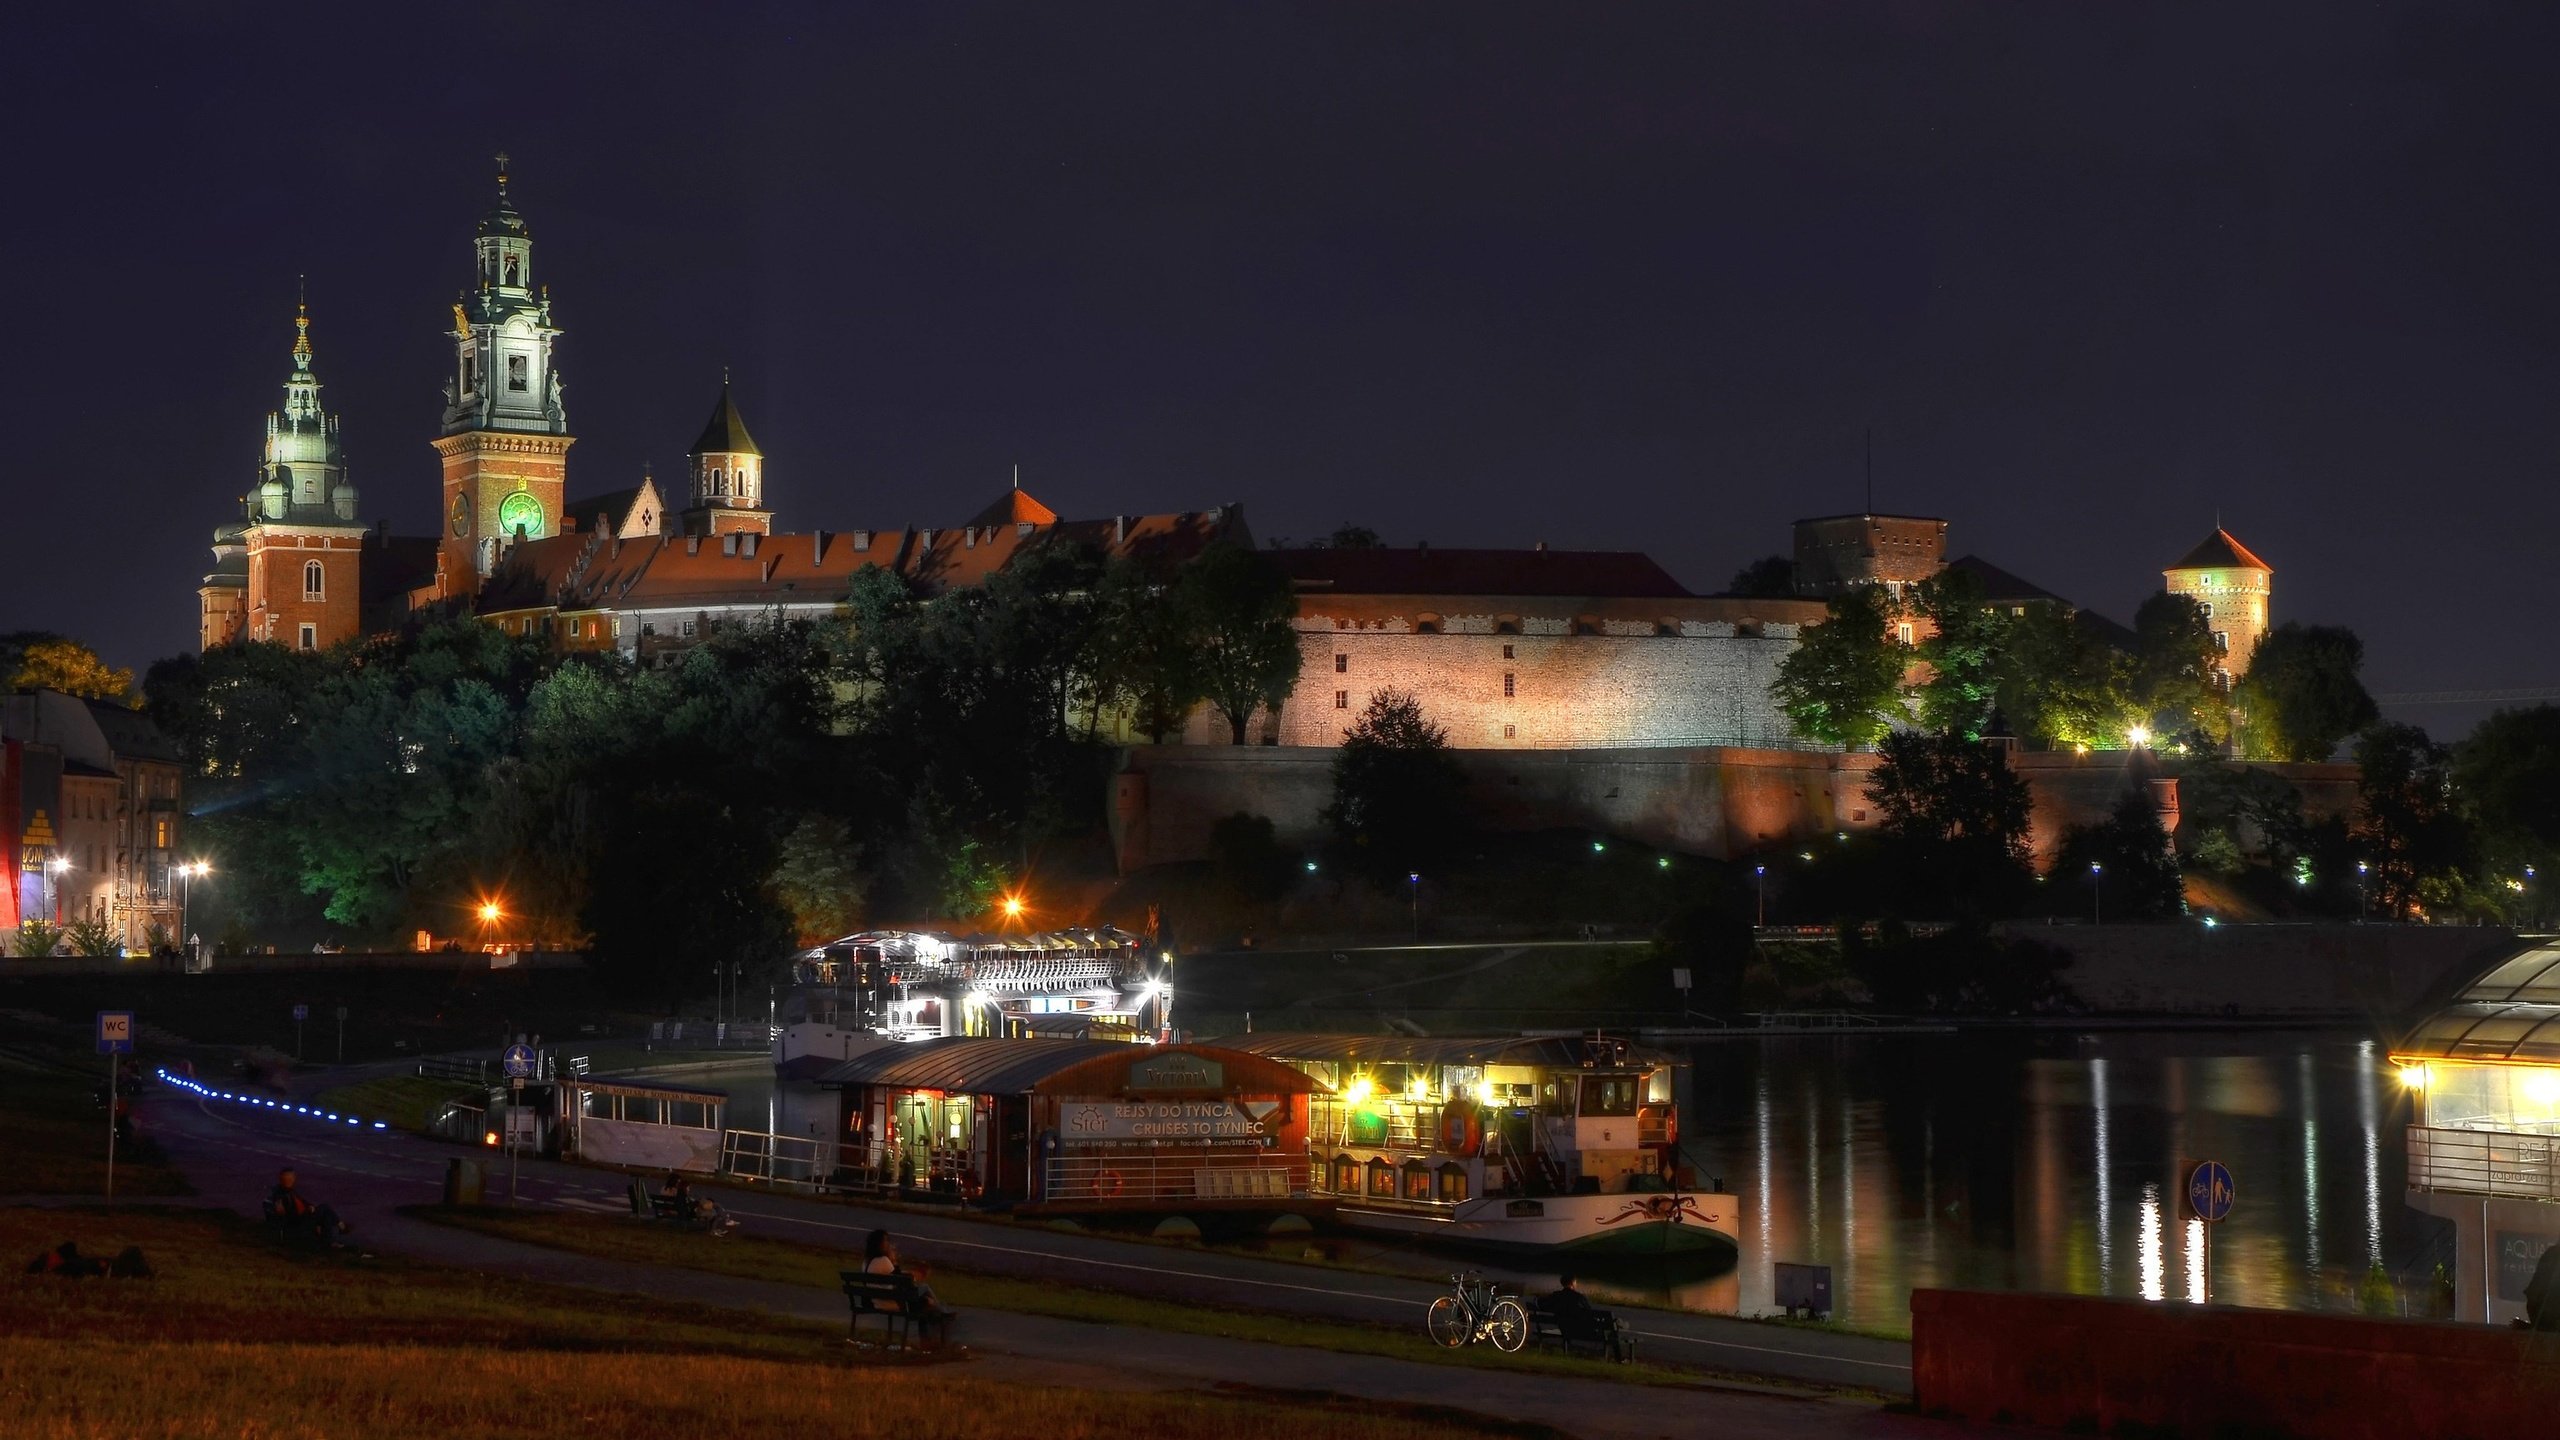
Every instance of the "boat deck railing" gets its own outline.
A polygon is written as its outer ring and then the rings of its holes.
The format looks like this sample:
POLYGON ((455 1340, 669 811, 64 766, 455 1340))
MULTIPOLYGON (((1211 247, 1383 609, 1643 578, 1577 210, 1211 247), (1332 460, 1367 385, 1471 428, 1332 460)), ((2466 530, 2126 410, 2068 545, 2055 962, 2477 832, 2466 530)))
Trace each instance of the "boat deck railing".
POLYGON ((2411 1189, 2560 1202, 2560 1136, 2458 1128, 2414 1126, 2407 1129, 2408 1183, 2411 1189))
POLYGON ((1308 1175, 1305 1164, 1263 1149, 1238 1147, 1230 1151, 1051 1156, 1045 1163, 1044 1203, 1091 1201, 1188 1201, 1198 1199, 1292 1199, 1306 1196, 1308 1175))

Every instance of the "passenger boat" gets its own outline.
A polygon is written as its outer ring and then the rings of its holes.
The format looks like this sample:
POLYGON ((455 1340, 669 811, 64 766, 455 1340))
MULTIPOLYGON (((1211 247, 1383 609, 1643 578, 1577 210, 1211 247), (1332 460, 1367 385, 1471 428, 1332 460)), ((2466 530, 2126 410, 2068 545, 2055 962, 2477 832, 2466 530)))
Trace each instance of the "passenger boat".
POLYGON ((841 1062, 883 1043, 955 1036, 1028 1036, 1048 1038, 1137 1040, 1169 1037, 1172 998, 1169 956, 1151 963, 1145 938, 1107 926, 1035 933, 958 935, 921 931, 869 931, 802 951, 794 960, 792 985, 778 1001, 773 1040, 776 1069, 788 1075, 841 1062))
POLYGON ((1265 1033, 1226 1037, 1211 1043, 1289 1063, 1325 1086, 1309 1099, 1310 1197, 1335 1200, 1338 1220, 1360 1228, 1455 1244, 1602 1256, 1732 1251, 1739 1233, 1735 1197, 1697 1191, 1678 1155, 1678 1121, 1671 1091, 1672 1058, 1604 1037, 1422 1038, 1265 1033))

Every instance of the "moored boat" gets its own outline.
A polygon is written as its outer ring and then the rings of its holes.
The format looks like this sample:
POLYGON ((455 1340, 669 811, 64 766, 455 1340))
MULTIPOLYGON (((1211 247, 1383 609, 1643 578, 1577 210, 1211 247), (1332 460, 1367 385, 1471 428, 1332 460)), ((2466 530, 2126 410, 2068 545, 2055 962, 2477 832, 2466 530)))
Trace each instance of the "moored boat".
POLYGON ((1671 1093, 1672 1058, 1602 1036, 1454 1038, 1265 1033, 1226 1037, 1215 1044, 1289 1063, 1330 1089, 1311 1096, 1307 1129, 1312 1198, 1335 1200, 1337 1219, 1358 1228, 1454 1244, 1597 1255, 1648 1255, 1731 1251, 1739 1229, 1734 1196, 1697 1190, 1678 1156, 1678 1117, 1671 1093))
POLYGON ((774 1062, 785 1073, 844 1061, 881 1043, 958 1036, 1031 1036, 1062 1039, 1169 1039, 1171 1005, 1170 960, 1151 963, 1143 937, 1106 927, 1043 932, 965 935, 920 931, 864 931, 802 952, 794 958, 793 983, 779 1000, 774 1027, 774 1062))

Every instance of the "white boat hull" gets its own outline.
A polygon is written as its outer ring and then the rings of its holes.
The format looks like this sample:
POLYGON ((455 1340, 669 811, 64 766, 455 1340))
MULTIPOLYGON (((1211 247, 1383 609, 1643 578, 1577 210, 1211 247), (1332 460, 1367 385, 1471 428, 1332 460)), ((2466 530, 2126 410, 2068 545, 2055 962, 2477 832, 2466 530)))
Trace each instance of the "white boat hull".
POLYGON ((1406 1207, 1346 1201, 1335 1212, 1341 1223, 1358 1228, 1451 1244, 1602 1255, 1653 1255, 1728 1250, 1738 1247, 1738 1201, 1729 1194, 1648 1192, 1520 1198, 1496 1195, 1444 1207, 1406 1207))

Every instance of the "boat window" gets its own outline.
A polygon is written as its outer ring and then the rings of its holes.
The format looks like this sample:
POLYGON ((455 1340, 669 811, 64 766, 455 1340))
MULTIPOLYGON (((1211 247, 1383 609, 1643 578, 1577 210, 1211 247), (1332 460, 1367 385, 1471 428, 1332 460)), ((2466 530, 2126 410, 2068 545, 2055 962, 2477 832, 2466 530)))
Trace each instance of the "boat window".
POLYGON ((1604 1076, 1582 1076, 1580 1114, 1587 1117, 1634 1116, 1638 1107, 1639 1091, 1637 1077, 1624 1075, 1604 1076))
POLYGON ((1567 1080, 1551 1075, 1540 1081, 1538 1107, 1541 1112, 1551 1114, 1570 1114, 1572 1109, 1572 1093, 1567 1080))
POLYGON ((1458 1203, 1468 1199, 1468 1176, 1464 1167, 1456 1164, 1446 1164, 1437 1172, 1438 1190, 1437 1198, 1444 1203, 1458 1203))

